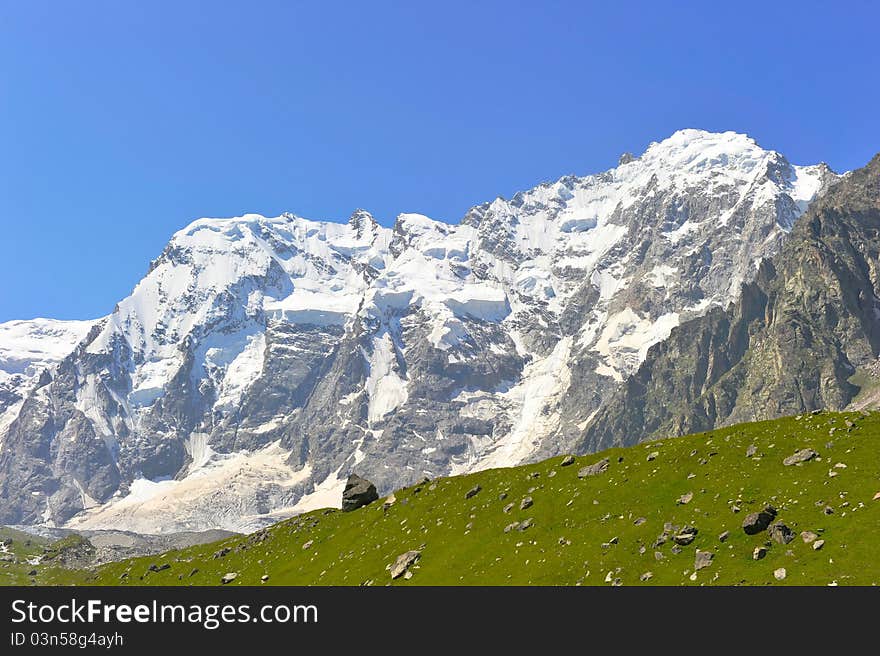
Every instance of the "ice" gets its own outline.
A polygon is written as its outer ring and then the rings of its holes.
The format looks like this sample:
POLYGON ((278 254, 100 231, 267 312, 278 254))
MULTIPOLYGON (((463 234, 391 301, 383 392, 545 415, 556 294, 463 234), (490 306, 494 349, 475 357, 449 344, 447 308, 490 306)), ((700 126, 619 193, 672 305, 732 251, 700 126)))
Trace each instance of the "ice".
POLYGON ((365 384, 365 390, 369 397, 368 412, 368 421, 372 423, 380 420, 386 415, 407 401, 408 394, 406 381, 398 375, 395 348, 391 336, 387 333, 373 339, 372 343, 373 349, 370 355, 365 354, 369 369, 369 374, 365 384))
POLYGON ((38 318, 31 320, 18 320, 0 323, 0 372, 30 376, 36 376, 41 370, 55 365, 72 352, 77 344, 85 338, 96 321, 66 321, 38 318))

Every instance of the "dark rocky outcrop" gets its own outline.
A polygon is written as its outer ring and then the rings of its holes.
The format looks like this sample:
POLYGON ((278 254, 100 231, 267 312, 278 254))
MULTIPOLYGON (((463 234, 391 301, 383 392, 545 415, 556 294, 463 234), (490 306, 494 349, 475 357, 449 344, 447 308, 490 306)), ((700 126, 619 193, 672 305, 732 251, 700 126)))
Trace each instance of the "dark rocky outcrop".
POLYGON ((348 478, 343 492, 342 501, 342 510, 347 512, 355 510, 378 500, 379 496, 375 485, 371 482, 352 473, 348 478))

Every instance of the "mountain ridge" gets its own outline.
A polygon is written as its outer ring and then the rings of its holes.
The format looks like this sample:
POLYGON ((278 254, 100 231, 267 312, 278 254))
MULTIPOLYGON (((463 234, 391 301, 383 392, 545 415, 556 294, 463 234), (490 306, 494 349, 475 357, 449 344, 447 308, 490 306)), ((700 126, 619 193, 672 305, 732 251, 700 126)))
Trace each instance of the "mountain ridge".
POLYGON ((175 234, 145 277, 58 367, 44 386, 30 392, 6 432, 0 456, 0 497, 6 501, 4 522, 80 522, 83 527, 189 530, 216 526, 236 530, 271 520, 279 512, 299 512, 334 495, 351 468, 366 472, 384 491, 414 478, 512 464, 566 449, 612 391, 638 367, 650 348, 684 320, 730 302, 757 272, 754 263, 774 255, 805 206, 838 178, 825 166, 797 167, 743 135, 685 130, 649 146, 643 155, 594 176, 569 177, 472 208, 457 226, 403 213, 392 228, 381 227, 366 211, 356 211, 346 224, 310 221, 290 214, 269 218, 251 214, 233 219, 198 219, 175 234), (163 498, 188 500, 173 507, 157 503, 163 498))

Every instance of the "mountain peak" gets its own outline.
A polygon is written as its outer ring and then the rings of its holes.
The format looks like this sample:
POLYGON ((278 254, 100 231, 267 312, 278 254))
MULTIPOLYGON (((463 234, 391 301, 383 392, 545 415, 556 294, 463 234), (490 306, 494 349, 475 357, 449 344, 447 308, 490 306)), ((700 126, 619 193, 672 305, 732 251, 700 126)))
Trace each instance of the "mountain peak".
POLYGON ((357 238, 361 238, 366 231, 374 232, 378 225, 371 213, 364 209, 358 208, 351 215, 348 221, 349 225, 355 229, 357 238))

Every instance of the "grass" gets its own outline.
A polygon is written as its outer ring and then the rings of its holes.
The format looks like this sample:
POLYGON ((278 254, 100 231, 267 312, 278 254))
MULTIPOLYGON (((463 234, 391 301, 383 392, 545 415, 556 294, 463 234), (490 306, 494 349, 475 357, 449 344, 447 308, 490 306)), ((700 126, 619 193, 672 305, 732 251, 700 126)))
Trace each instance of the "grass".
POLYGON ((14 584, 167 585, 218 585, 225 572, 238 573, 231 585, 699 585, 872 585, 880 582, 876 540, 880 537, 880 500, 872 500, 880 487, 880 413, 820 414, 734 426, 701 434, 656 441, 577 458, 575 464, 562 468, 560 456, 537 464, 435 480, 395 492, 396 502, 386 510, 381 500, 351 513, 331 510, 317 511, 284 521, 255 534, 153 556, 120 561, 89 571, 41 568, 33 578, 10 572, 20 566, 4 562, 5 582, 14 584), (797 534, 790 544, 773 543, 766 532, 749 537, 741 528, 744 517, 768 503, 778 508, 778 518, 797 534), (698 533, 693 543, 677 548, 672 539, 653 547, 665 524, 696 526, 698 533), (422 552, 410 579, 391 579, 387 568, 399 554, 416 549, 422 552), (816 450, 820 457, 797 466, 782 466, 783 458, 806 446, 816 450), (605 457, 611 462, 606 473, 579 480, 578 470, 605 457), (714 553, 712 564, 694 574, 696 549, 714 553), (817 552, 798 535, 809 529, 826 542, 817 552), (528 530, 504 532, 505 526, 530 517, 535 522, 528 530), (762 545, 769 547, 765 558, 753 560, 753 550, 762 545), (482 491, 468 500, 465 493, 478 484, 482 491), (533 506, 519 510, 525 496, 533 498, 533 506), (774 570, 786 568, 786 579, 776 580, 774 570), (693 492, 690 503, 677 503, 678 497, 693 492), (757 455, 746 458, 746 448, 754 443, 757 455), (150 571, 150 565, 171 565, 161 571, 150 571), (730 531, 727 541, 718 540, 723 531, 730 531))

